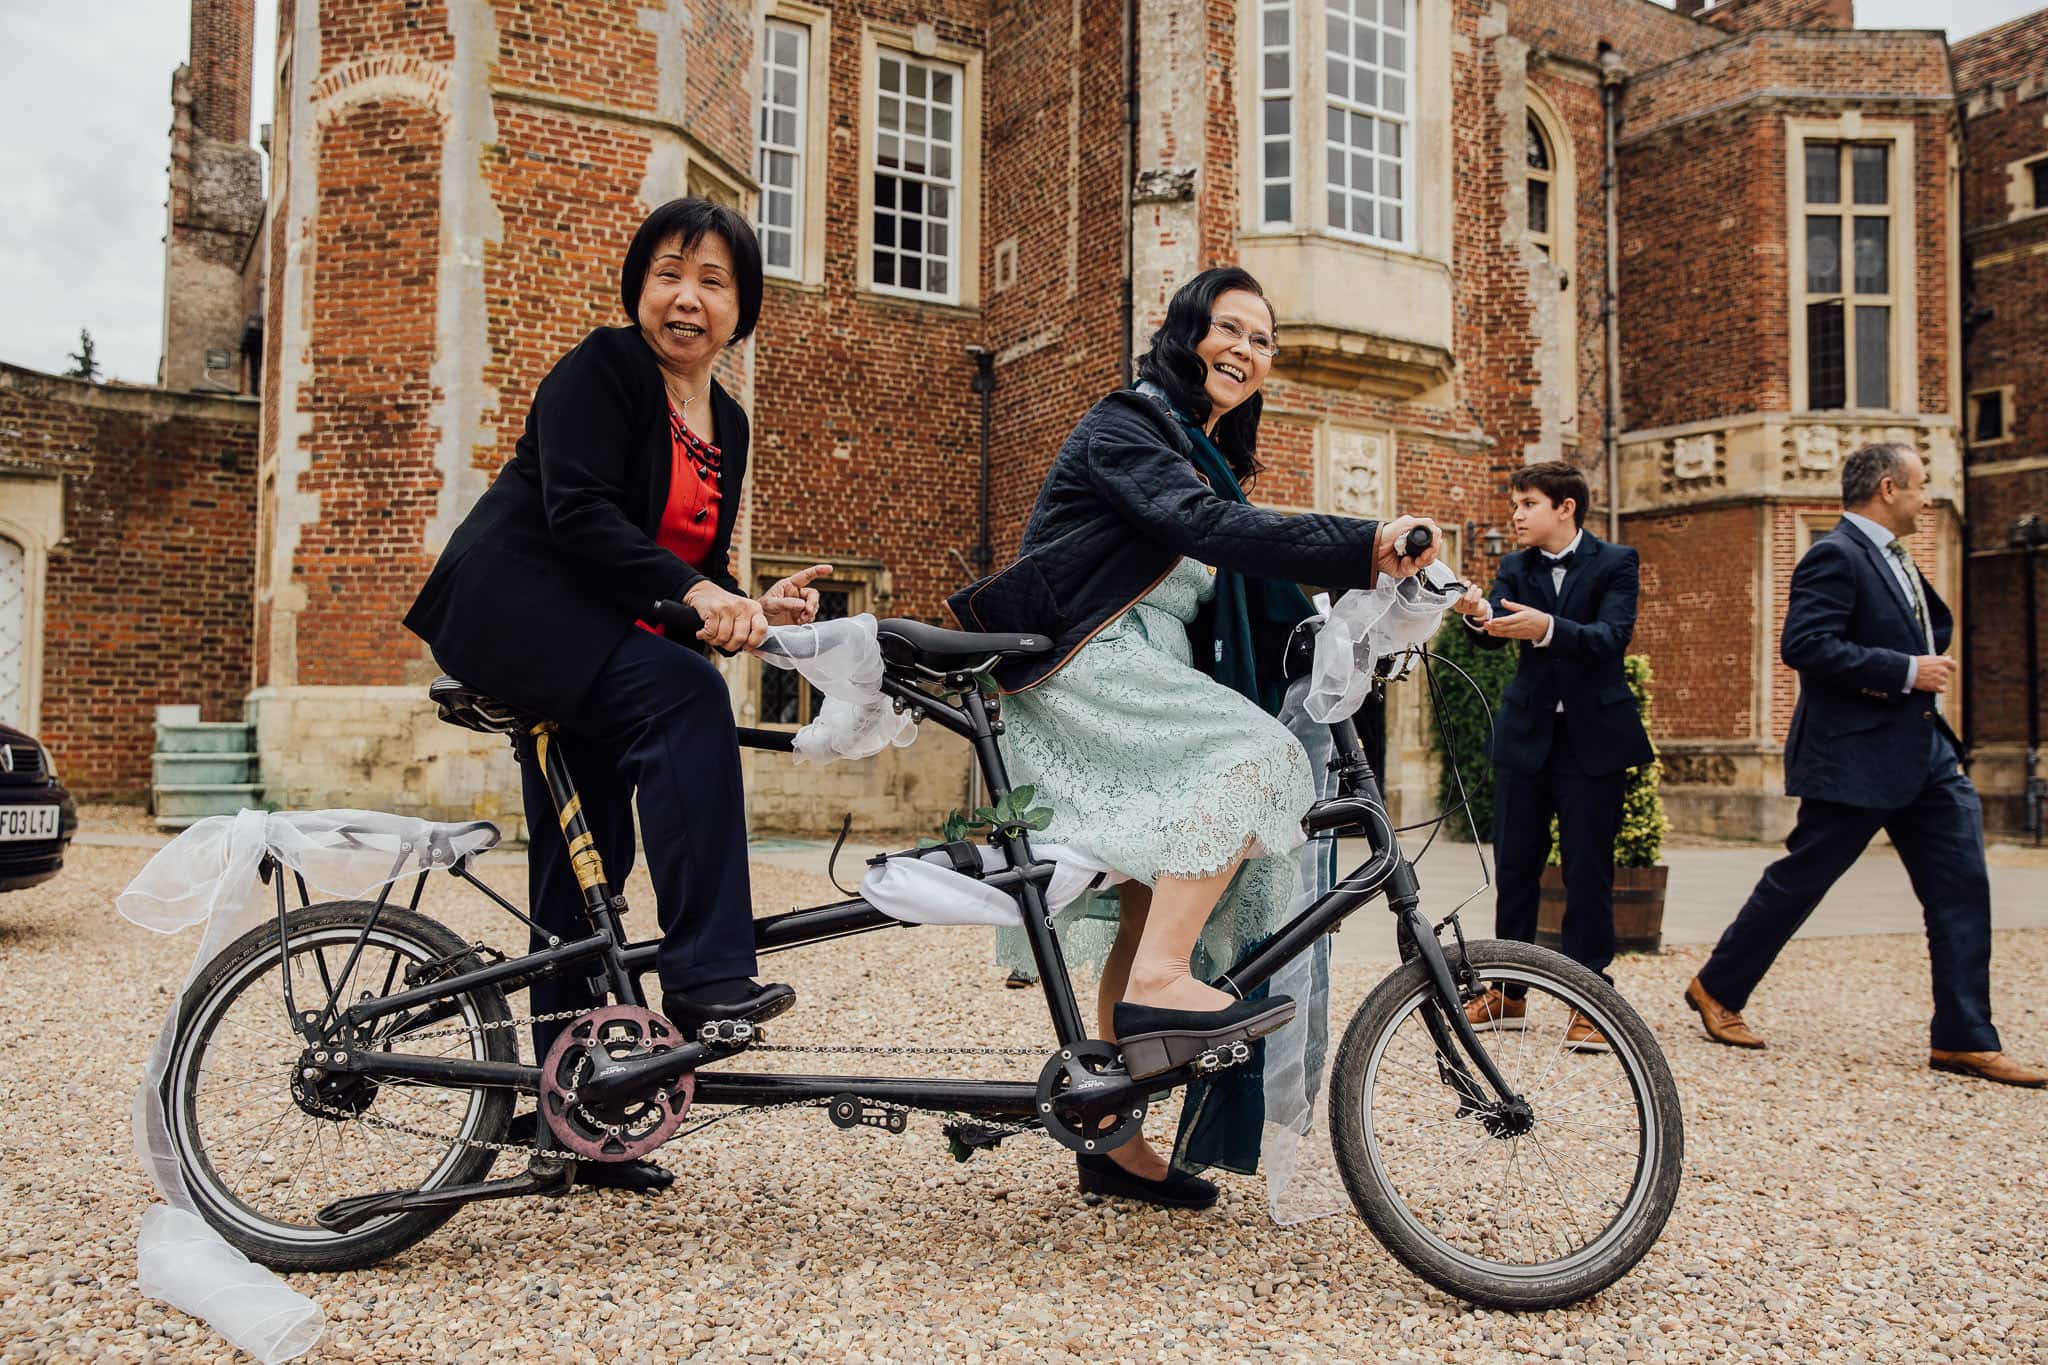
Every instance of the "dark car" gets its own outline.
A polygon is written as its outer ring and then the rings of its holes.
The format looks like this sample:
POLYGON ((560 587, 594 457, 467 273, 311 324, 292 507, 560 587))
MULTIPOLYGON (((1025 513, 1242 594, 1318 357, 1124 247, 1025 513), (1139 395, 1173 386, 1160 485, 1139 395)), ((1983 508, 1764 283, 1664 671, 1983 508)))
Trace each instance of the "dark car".
POLYGON ((59 783, 45 750, 36 739, 12 727, 0 725, 0 891, 20 890, 51 879, 62 869, 65 851, 78 826, 72 797, 59 783))

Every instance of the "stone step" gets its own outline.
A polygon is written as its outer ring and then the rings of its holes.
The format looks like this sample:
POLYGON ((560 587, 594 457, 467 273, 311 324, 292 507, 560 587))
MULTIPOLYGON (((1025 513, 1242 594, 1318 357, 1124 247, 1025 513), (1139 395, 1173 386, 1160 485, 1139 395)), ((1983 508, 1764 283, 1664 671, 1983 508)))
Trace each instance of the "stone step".
POLYGON ((213 815, 233 815, 246 808, 260 808, 260 784, 243 782, 239 783, 201 783, 160 785, 155 788, 155 823, 162 829, 182 828, 201 818, 213 815))
POLYGON ((156 738, 155 750, 158 754, 189 753, 246 753, 253 750, 254 726, 239 722, 204 722, 172 723, 158 722, 155 728, 156 738))
POLYGON ((249 783, 256 779, 258 755, 253 751, 179 751, 167 752, 160 750, 153 757, 154 782, 157 787, 249 783))

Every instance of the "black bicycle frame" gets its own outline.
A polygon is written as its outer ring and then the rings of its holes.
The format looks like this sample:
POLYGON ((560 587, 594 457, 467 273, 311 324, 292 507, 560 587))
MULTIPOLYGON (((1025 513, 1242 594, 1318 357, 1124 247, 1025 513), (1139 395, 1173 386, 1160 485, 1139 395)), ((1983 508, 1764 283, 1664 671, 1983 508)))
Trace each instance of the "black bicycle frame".
MULTIPOLYGON (((606 896, 604 876, 552 724, 535 726, 536 749, 569 840, 593 933, 336 1010, 336 990, 320 1015, 326 1040, 350 1044, 348 1053, 331 1053, 339 1068, 381 1078, 538 1091, 539 1069, 518 1064, 410 1056, 381 1050, 410 1031, 455 1014, 454 999, 469 989, 491 984, 512 992, 548 975, 576 969, 602 982, 618 1001, 644 1005, 638 977, 653 966, 658 942, 628 943, 622 927, 623 898, 606 896)), ((1310 836, 1364 833, 1373 854, 1314 903, 1221 974, 1214 984, 1243 998, 1377 895, 1386 894, 1403 960, 1419 959, 1432 989, 1423 1014, 1450 1082, 1472 1106, 1514 1103, 1518 1098, 1477 1039, 1460 1003, 1475 988, 1461 955, 1454 965, 1419 907, 1419 883, 1396 834, 1354 725, 1348 719, 1331 726, 1340 794, 1313 807, 1303 823, 1310 836)), ((768 1104, 856 1095, 868 1100, 1012 1119, 1032 1116, 1036 1082, 893 1076, 762 1074, 699 1068, 729 1055, 696 1041, 631 1061, 606 1074, 602 1088, 621 1096, 696 1069, 696 1104, 768 1104)), ((1007 864, 983 878, 1017 899, 1059 1048, 1088 1038, 1044 894, 1055 865, 1038 860, 1023 829, 999 828, 993 837, 1007 864)), ((942 697, 891 672, 881 686, 900 706, 970 741, 992 804, 1012 791, 999 748, 1000 701, 978 689, 977 670, 929 675, 948 689, 942 697)), ((886 928, 909 928, 858 897, 755 920, 757 951, 768 954, 886 928)), ((1122 1085, 1134 1098, 1192 1078, 1178 1072, 1122 1085)), ((533 921, 476 879, 464 859, 449 870, 531 925, 533 921)), ((786 734, 742 730, 741 740, 752 747, 788 749, 786 734)), ((279 876, 276 893, 282 931, 285 893, 279 876)))

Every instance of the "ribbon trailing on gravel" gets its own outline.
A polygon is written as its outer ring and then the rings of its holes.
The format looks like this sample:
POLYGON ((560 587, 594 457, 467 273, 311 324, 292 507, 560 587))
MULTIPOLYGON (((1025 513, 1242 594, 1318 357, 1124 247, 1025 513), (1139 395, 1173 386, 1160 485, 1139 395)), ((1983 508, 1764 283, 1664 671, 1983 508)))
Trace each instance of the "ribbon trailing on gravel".
POLYGON ((184 993, 212 959, 244 934, 275 917, 274 891, 261 882, 257 869, 266 850, 302 879, 313 900, 371 900, 386 885, 496 846, 500 833, 487 823, 444 825, 382 813, 346 810, 282 813, 249 811, 199 820, 156 853, 114 903, 119 914, 137 924, 166 935, 194 925, 203 926, 200 941, 145 1066, 132 1110, 135 1156, 165 1201, 145 1211, 137 1241, 137 1289, 209 1324, 234 1346, 267 1365, 303 1355, 319 1341, 326 1325, 323 1309, 225 1241, 203 1218, 181 1172, 162 1092, 184 993))

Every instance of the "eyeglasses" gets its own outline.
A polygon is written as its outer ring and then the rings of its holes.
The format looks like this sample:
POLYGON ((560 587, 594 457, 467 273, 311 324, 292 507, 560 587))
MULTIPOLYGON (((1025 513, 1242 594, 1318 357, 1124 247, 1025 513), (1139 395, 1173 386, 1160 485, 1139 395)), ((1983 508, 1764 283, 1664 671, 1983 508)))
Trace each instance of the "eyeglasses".
POLYGON ((1268 358, 1275 357, 1279 348, 1277 342, 1273 337, 1263 332, 1248 332, 1236 322, 1228 319, 1212 317, 1209 322, 1212 330, 1227 337, 1232 343, 1245 342, 1256 352, 1268 358))

